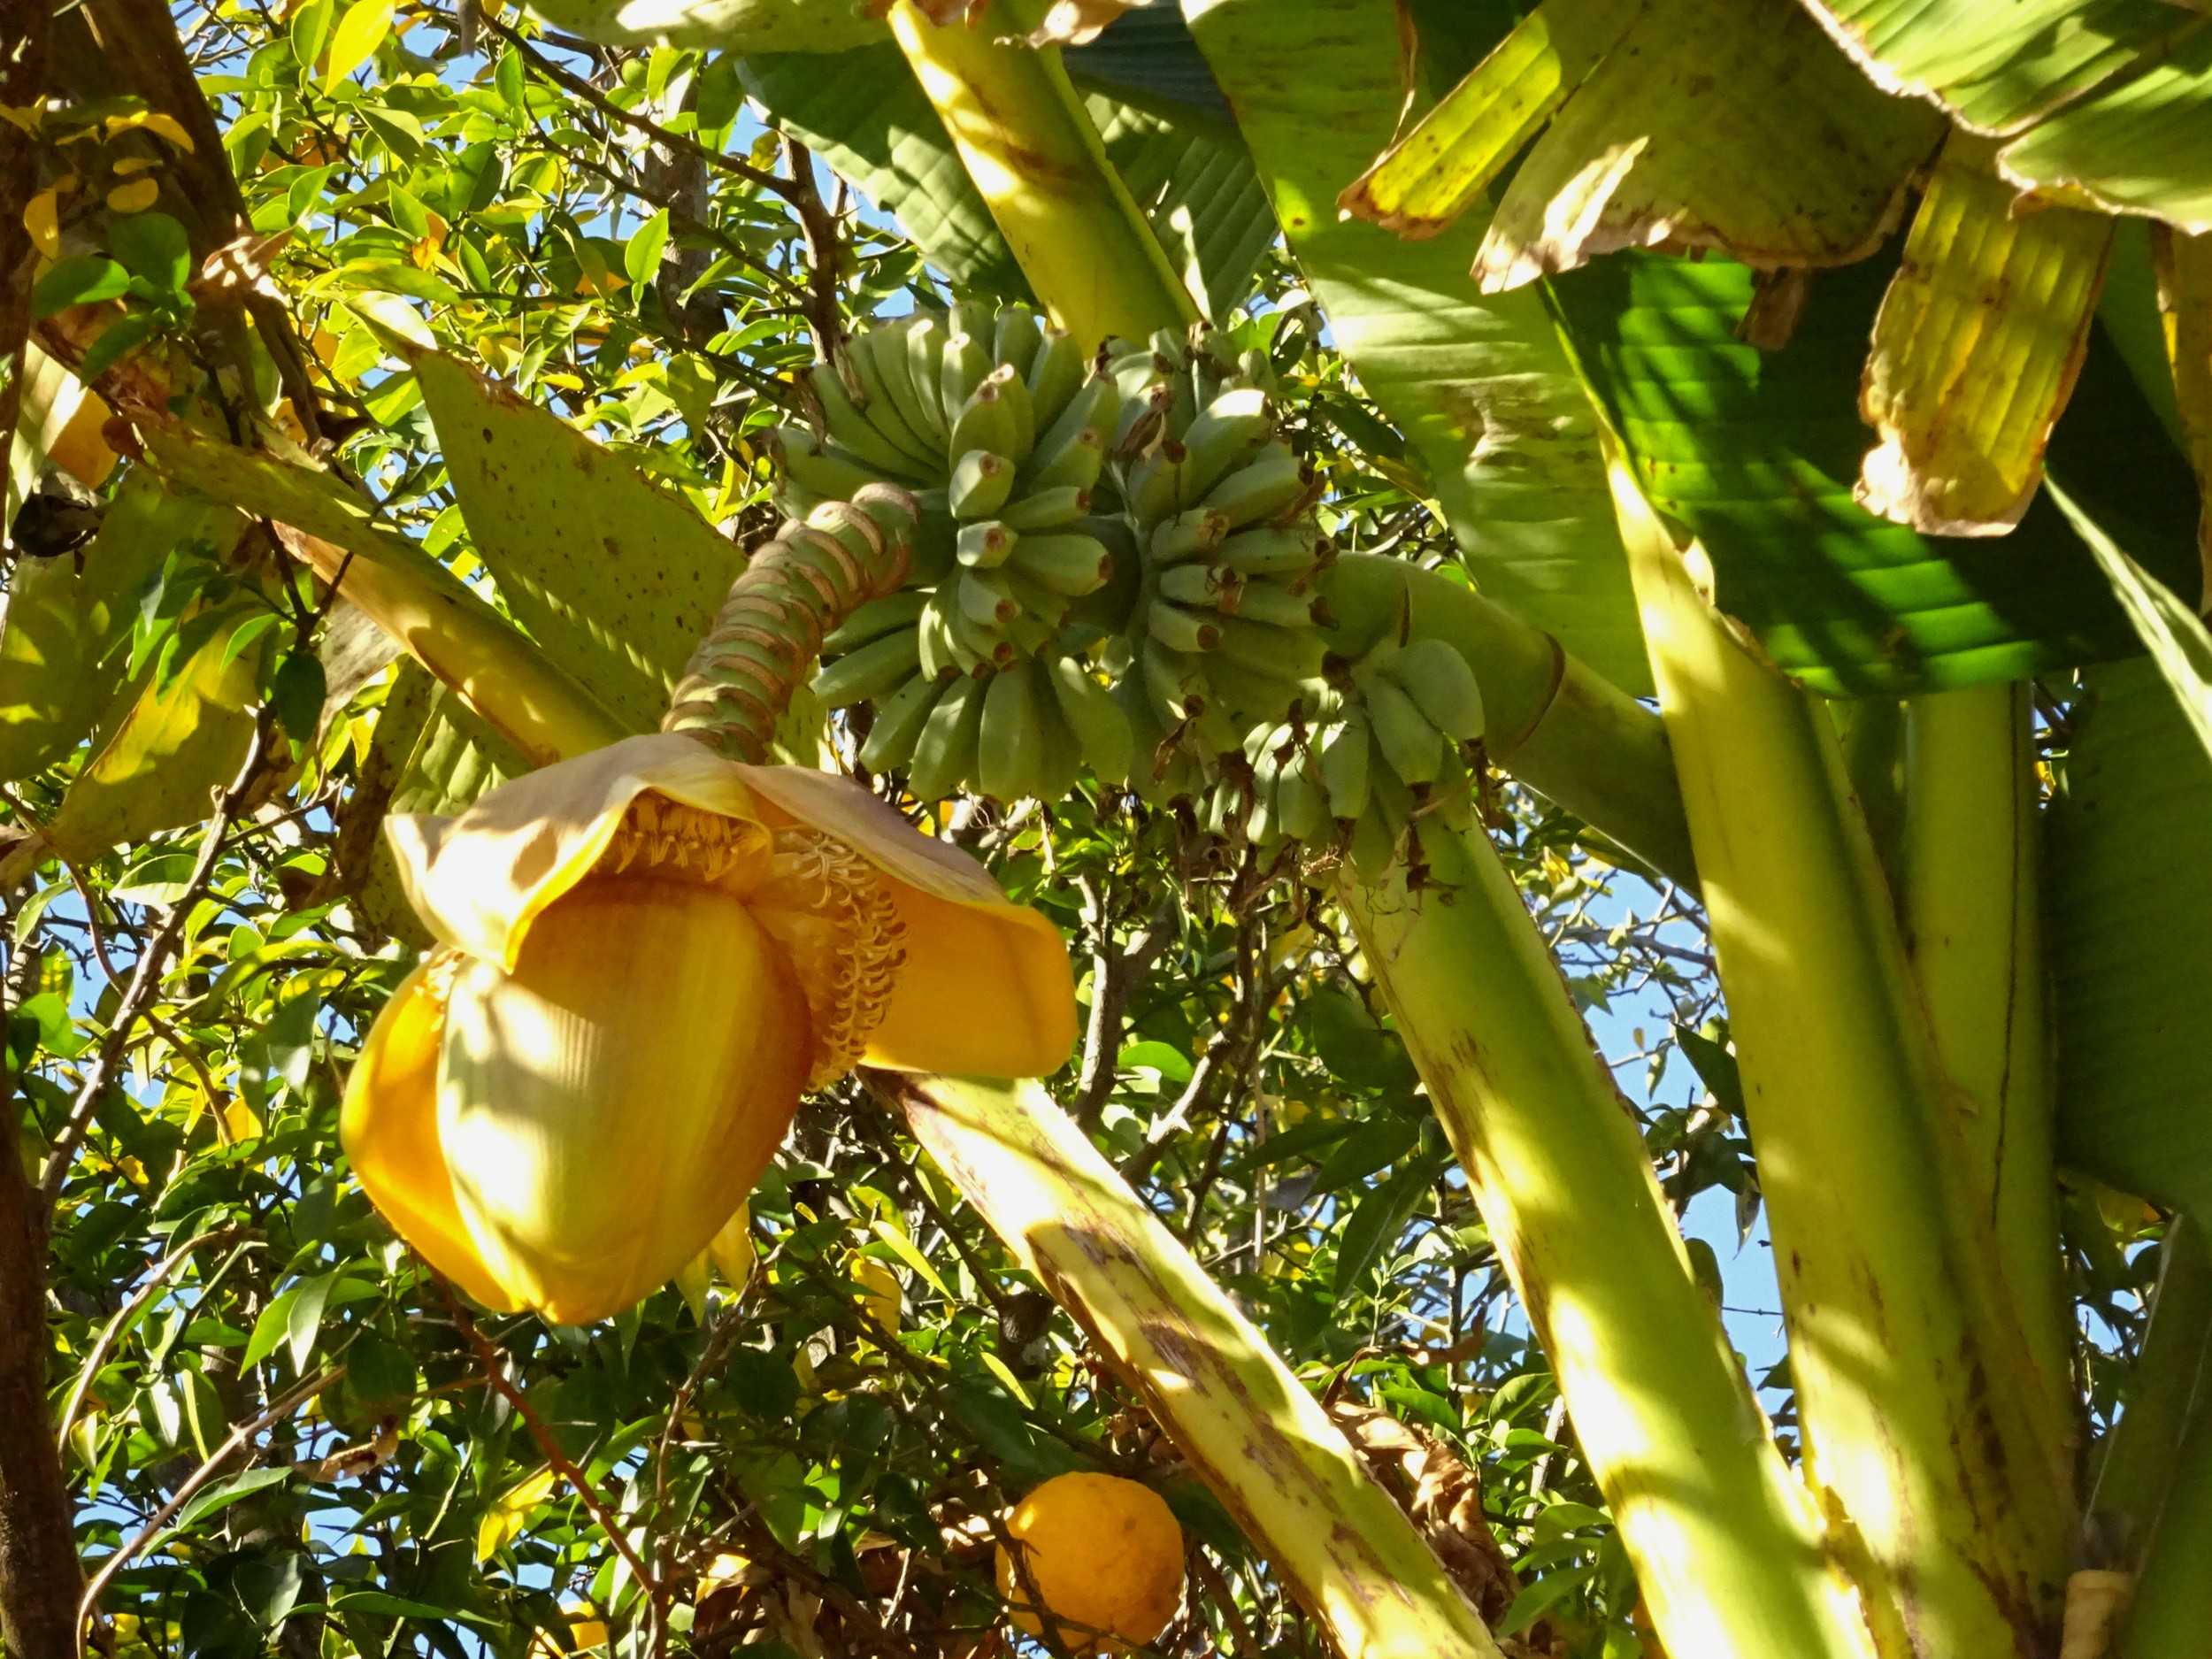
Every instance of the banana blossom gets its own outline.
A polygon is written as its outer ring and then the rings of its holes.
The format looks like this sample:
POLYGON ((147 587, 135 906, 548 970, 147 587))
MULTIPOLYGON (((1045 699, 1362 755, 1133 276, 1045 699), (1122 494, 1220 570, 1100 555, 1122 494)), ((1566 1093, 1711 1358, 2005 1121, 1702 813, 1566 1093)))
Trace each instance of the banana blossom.
POLYGON ((920 834, 850 780, 796 768, 726 761, 686 735, 634 737, 512 780, 457 816, 396 815, 387 825, 409 899, 440 945, 403 983, 372 1029, 347 1087, 341 1139, 369 1196, 409 1244, 476 1299, 503 1312, 527 1305, 558 1323, 589 1323, 623 1310, 682 1271, 735 1212, 782 1140, 803 1089, 830 1083, 858 1063, 894 1069, 1012 1076, 1046 1075, 1064 1063, 1075 1041, 1073 986, 1064 941, 1045 917, 1010 902, 972 859, 920 834))

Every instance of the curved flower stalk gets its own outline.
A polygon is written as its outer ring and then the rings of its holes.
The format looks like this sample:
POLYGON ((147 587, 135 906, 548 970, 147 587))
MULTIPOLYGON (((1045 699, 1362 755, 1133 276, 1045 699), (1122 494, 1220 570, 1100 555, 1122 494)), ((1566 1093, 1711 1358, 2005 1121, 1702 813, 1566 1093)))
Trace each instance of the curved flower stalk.
POLYGON ((397 815, 386 826, 410 900, 439 946, 401 986, 371 1032, 348 1086, 341 1136, 371 1200, 430 1263, 493 1309, 534 1308, 557 1323, 587 1323, 618 1312, 682 1271, 733 1217, 784 1136, 803 1091, 831 1083, 856 1065, 1015 1077, 1052 1072, 1075 1042, 1073 985, 1063 940, 1044 916, 1010 902, 972 859, 924 836, 850 779, 731 757, 757 754, 826 627, 903 571, 903 547, 849 532, 861 515, 841 506, 807 535, 790 528, 741 578, 660 733, 631 738, 512 780, 456 816, 397 815))

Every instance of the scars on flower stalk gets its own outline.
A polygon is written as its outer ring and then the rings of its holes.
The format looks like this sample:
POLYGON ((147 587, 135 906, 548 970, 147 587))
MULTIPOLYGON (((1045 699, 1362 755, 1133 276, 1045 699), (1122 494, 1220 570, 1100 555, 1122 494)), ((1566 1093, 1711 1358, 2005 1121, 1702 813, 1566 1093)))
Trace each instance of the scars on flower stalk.
POLYGON ((1007 1076, 1045 1075, 1062 1064, 1075 1040, 1071 977, 1063 941, 1045 917, 1008 902, 978 864, 921 834, 848 778, 726 760, 684 735, 636 737, 512 780, 456 817, 397 816, 387 826, 413 906, 440 946, 403 984, 372 1030, 347 1088, 341 1134, 376 1207, 431 1263, 493 1309, 534 1308, 558 1323, 611 1317, 668 1280, 706 1248, 746 1196, 783 1138, 803 1090, 831 1082, 855 1065, 1007 1076))

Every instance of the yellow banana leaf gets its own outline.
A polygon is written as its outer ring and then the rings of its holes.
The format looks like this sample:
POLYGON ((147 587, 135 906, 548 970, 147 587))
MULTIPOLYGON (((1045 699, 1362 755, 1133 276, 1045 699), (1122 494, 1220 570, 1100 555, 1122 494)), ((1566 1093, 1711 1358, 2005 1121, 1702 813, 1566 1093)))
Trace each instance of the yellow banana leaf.
POLYGON ((1947 145, 1916 215, 1901 264, 1878 316, 1862 390, 1862 411, 1881 442, 1864 459, 1856 498, 1871 511, 1932 535, 2001 534, 2020 521, 2042 476, 2044 446, 2080 372, 2112 238, 2113 221, 2106 216, 2057 206, 2016 216, 2014 190, 1995 173, 1996 142, 1958 133, 1947 145))

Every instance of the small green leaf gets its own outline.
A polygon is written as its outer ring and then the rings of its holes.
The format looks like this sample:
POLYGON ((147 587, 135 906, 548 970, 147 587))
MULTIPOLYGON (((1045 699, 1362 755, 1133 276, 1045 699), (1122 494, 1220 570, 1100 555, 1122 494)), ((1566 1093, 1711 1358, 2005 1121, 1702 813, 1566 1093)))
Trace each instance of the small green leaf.
POLYGON ((1591 1575, 1592 1566, 1586 1564, 1541 1578, 1524 1587, 1509 1607, 1504 1621, 1497 1628, 1497 1634, 1507 1637, 1523 1631, 1578 1589, 1591 1575))
POLYGON ((80 368, 80 377, 88 383, 96 382, 101 375, 118 360, 151 336, 156 332, 156 319, 150 315, 141 313, 123 317, 106 327, 86 352, 80 368))
POLYGON ((273 1352, 288 1333, 291 1305, 298 1294, 298 1286, 281 1293, 269 1302, 257 1318, 240 1362, 241 1370, 249 1370, 273 1352))
POLYGON ((182 292, 193 272, 189 237, 181 223, 165 213, 149 211, 119 218, 111 224, 107 236, 112 253, 132 274, 143 280, 161 295, 182 292))
POLYGON ((659 268, 670 235, 670 215, 667 208, 662 208, 641 224, 626 245, 624 258, 626 271, 633 283, 641 287, 652 279, 659 268))
POLYGON ((286 1322, 286 1333, 296 1371, 303 1374, 313 1349, 331 1293, 340 1275, 334 1270, 300 1285, 295 1292, 286 1322))
POLYGON ((35 317, 43 319, 74 305, 94 303, 120 296, 128 288, 129 273, 117 261, 96 255, 80 255, 61 260, 37 280, 33 291, 33 307, 35 317))
POLYGON ((296 651, 287 656, 277 671, 269 691, 269 699, 280 726, 289 736, 303 743, 312 741, 326 695, 326 674, 319 661, 312 653, 296 651))
POLYGON ((389 32, 394 17, 394 0, 354 0, 340 19, 332 37, 324 76, 326 87, 333 87, 368 62, 389 32))
POLYGON ((1429 1186, 1450 1158, 1448 1153, 1440 1159, 1432 1155, 1409 1162, 1387 1180, 1371 1190, 1352 1214, 1340 1245, 1333 1283, 1334 1294, 1340 1300, 1360 1287, 1386 1243, 1398 1233, 1429 1186))
POLYGON ((495 83, 503 102, 518 116, 526 112, 524 63, 518 48, 510 46, 500 58, 495 73, 495 83))
POLYGON ((227 665, 246 652, 273 627, 282 619, 275 611, 265 611, 248 618, 233 631, 226 645, 221 662, 227 665))
POLYGON ((1411 1118, 1378 1118, 1356 1127, 1321 1166, 1312 1191, 1316 1195, 1339 1190, 1400 1160, 1418 1144, 1421 1124, 1411 1118))
POLYGON ((180 1510, 170 1531, 173 1532, 186 1530, 205 1516, 289 1479, 292 1472, 289 1466, 255 1469, 202 1490, 180 1510))
POLYGON ((872 1224, 873 1232, 949 1303, 957 1300, 893 1214, 876 1217, 872 1224))

